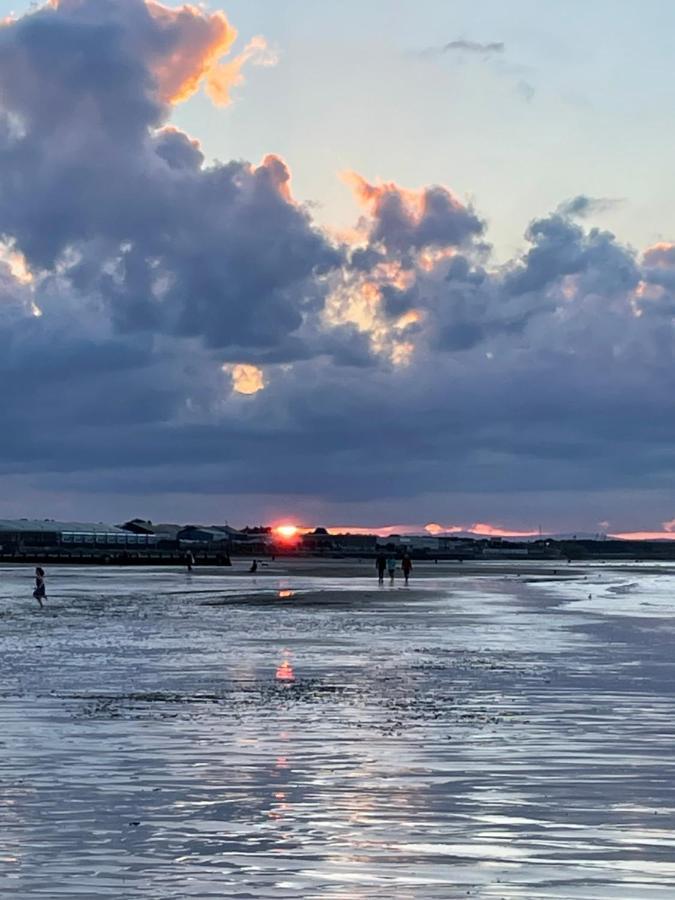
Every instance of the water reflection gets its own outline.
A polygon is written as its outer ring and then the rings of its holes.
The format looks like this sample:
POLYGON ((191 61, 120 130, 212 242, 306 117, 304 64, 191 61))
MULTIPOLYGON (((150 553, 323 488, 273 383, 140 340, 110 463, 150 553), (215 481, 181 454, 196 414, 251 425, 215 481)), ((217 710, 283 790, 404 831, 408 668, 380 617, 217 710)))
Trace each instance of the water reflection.
MULTIPOLYGON (((386 596, 363 608, 309 608, 304 603, 218 609, 200 607, 194 596, 159 597, 152 579, 169 579, 165 573, 136 574, 136 595, 119 597, 119 582, 93 570, 85 575, 97 592, 108 578, 110 598, 98 606, 72 601, 58 618, 41 620, 39 639, 33 621, 16 611, 0 632, 0 779, 6 800, 0 804, 0 828, 8 837, 0 855, 0 896, 169 897, 245 896, 353 900, 448 900, 452 898, 671 900, 675 895, 675 773, 672 634, 658 622, 614 621, 610 634, 600 617, 544 601, 541 587, 523 585, 512 595, 503 582, 459 588, 435 581, 428 600, 386 596)), ((269 599, 290 590, 276 579, 265 588, 269 599)))
POLYGON ((295 676, 293 668, 289 660, 285 659, 283 661, 276 670, 275 677, 278 682, 291 682, 295 681, 295 676))

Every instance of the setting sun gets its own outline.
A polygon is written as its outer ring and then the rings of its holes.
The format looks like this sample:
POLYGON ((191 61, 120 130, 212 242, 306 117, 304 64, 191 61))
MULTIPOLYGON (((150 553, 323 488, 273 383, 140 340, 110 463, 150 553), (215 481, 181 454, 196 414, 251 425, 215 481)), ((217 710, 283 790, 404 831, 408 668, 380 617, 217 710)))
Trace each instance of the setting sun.
POLYGON ((290 524, 285 524, 279 526, 275 529, 276 533, 281 537, 288 540, 294 539, 298 535, 299 531, 298 527, 294 525, 290 524))

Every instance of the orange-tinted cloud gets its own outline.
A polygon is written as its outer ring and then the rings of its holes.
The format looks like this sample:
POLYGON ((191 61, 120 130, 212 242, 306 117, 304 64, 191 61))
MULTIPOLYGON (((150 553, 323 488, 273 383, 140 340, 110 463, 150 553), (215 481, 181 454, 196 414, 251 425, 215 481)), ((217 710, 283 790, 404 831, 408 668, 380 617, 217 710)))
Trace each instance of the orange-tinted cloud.
POLYGON ((532 537, 538 535, 538 531, 532 530, 521 531, 505 528, 484 523, 475 523, 467 528, 459 530, 466 530, 479 535, 487 537, 532 537))
POLYGON ((359 534, 372 534, 383 537, 393 534, 422 534, 426 533, 432 536, 452 536, 453 534, 470 533, 483 537, 520 537, 525 538, 538 536, 538 531, 520 531, 483 523, 478 523, 463 525, 441 525, 437 523, 429 523, 424 526, 417 524, 401 524, 368 528, 344 526, 332 526, 327 529, 330 534, 342 534, 346 533, 359 534))
POLYGON ((498 525, 493 525, 486 523, 476 523, 465 525, 441 525, 437 523, 431 523, 425 526, 425 530, 429 533, 435 535, 449 535, 469 532, 484 537, 530 537, 537 536, 539 532, 534 530, 525 531, 512 529, 508 529, 498 525))
POLYGON ((401 524, 385 526, 368 528, 357 526, 345 526, 339 525, 331 526, 327 528, 328 533, 332 535, 344 534, 373 535, 384 537, 394 534, 409 534, 419 530, 419 526, 401 524))
POLYGON ((386 199, 391 196, 395 196, 401 199, 410 215, 416 218, 420 218, 424 211, 424 191, 414 191, 403 188, 392 182, 385 182, 377 184, 370 183, 355 171, 348 170, 342 173, 342 177, 346 184, 350 186, 358 202, 373 215, 377 215, 386 199))
MULTIPOLYGON (((120 4, 118 9, 113 8, 113 18, 131 29, 131 38, 156 82, 159 99, 165 103, 176 104, 191 98, 204 84, 210 97, 219 105, 225 105, 231 101, 230 88, 242 82, 242 68, 246 62, 270 64, 275 61, 263 38, 255 37, 244 50, 228 64, 221 61, 230 52, 237 37, 237 31, 222 11, 209 12, 200 6, 185 4, 177 8, 167 6, 155 0, 146 0, 140 10, 120 4)), ((86 17, 89 13, 81 0, 49 0, 47 6, 86 17)))
POLYGON ((254 171, 260 177, 264 176, 277 192, 285 201, 290 203, 294 202, 292 197, 290 184, 291 180, 291 174, 288 165, 278 156, 274 154, 268 154, 254 171))
POLYGON ((416 309, 411 309, 399 317, 396 321, 394 327, 399 330, 403 330, 413 325, 421 323, 424 318, 424 312, 416 309))
POLYGON ((198 90, 202 81, 209 78, 223 56, 229 52, 237 36, 236 31, 222 12, 208 13, 198 7, 186 5, 174 10, 151 0, 146 4, 148 11, 165 40, 162 46, 167 48, 165 52, 155 54, 149 66, 157 81, 161 100, 174 104, 186 100, 198 90))
POLYGON ((418 190, 411 190, 401 187, 394 182, 370 183, 356 172, 348 171, 341 176, 351 188, 360 205, 366 209, 369 217, 367 237, 370 243, 377 244, 396 254, 427 251, 437 248, 453 248, 469 243, 483 232, 484 225, 471 208, 460 202, 446 187, 435 185, 418 190))
POLYGON ((255 36, 238 55, 229 61, 212 65, 206 75, 206 92, 216 105, 221 106, 228 105, 231 101, 231 89, 243 82, 243 67, 248 63, 255 65, 268 66, 276 65, 277 56, 270 49, 264 37, 260 36, 255 36))
POLYGON ((643 260, 646 266, 658 266, 669 267, 675 265, 675 243, 664 242, 660 242, 646 249, 643 255, 643 260))
POLYGON ((236 364, 230 365, 226 364, 221 368, 227 373, 231 375, 233 391, 240 394, 249 395, 257 393, 265 389, 265 383, 264 374, 261 369, 254 365, 250 364, 236 364))

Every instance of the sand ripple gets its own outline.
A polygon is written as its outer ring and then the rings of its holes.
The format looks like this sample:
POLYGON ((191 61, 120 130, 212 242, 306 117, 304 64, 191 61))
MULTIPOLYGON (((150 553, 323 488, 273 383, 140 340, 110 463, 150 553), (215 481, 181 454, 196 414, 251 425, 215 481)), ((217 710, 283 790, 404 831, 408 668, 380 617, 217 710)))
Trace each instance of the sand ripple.
MULTIPOLYGON (((1 897, 98 898, 430 898, 585 898, 671 898, 675 895, 675 701, 671 617, 605 616, 602 611, 551 600, 538 585, 505 579, 429 580, 416 593, 373 591, 370 581, 325 584, 307 577, 296 586, 259 579, 267 600, 205 607, 204 596, 250 596, 250 582, 207 575, 189 581, 182 572, 66 571, 50 576, 51 606, 43 615, 31 605, 25 570, 9 570, 4 575, 0 645, 0 893, 1 897), (345 591, 345 602, 285 602, 277 607, 269 602, 275 590, 345 591), (361 609, 349 592, 355 586, 371 593, 361 609)), ((632 572, 631 594, 640 589, 640 576, 632 572)))

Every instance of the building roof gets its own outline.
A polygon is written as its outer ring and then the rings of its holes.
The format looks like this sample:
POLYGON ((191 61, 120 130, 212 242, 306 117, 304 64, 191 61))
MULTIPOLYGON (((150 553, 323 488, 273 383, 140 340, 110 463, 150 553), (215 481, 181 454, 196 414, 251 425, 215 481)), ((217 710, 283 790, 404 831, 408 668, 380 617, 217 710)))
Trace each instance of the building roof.
POLYGON ((154 533, 154 527, 150 521, 138 518, 134 518, 126 522, 119 527, 127 531, 133 531, 149 534, 154 533))
POLYGON ((175 538, 182 529, 183 531, 183 526, 181 525, 170 523, 159 523, 152 526, 152 530, 155 535, 160 535, 169 536, 175 538))
POLYGON ((207 534, 217 538, 223 539, 228 537, 228 534, 219 528, 211 526, 189 525, 181 529, 180 533, 193 531, 207 534))
POLYGON ((64 522, 50 519, 38 520, 25 519, 9 520, 2 519, 0 523, 0 533, 13 533, 20 532, 33 533, 37 532, 52 533, 72 532, 79 533, 116 533, 124 534, 128 533, 116 526, 103 523, 64 522))

